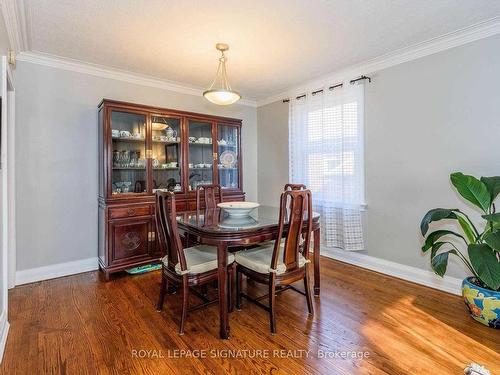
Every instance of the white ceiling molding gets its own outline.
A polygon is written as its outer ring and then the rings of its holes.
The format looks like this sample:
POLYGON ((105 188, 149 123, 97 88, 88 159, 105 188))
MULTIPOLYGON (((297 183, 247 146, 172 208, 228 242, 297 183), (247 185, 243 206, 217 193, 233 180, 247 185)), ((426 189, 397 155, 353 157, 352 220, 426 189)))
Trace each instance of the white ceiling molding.
POLYGON ((500 34, 500 17, 496 17, 487 21, 476 24, 411 46, 400 49, 366 61, 303 83, 290 88, 282 92, 257 101, 257 107, 263 106, 283 99, 303 94, 303 93, 327 87, 340 82, 358 77, 363 74, 369 74, 393 66, 433 54, 491 36, 500 34))
MULTIPOLYGON (((17 60, 64 70, 86 74, 135 84, 144 86, 157 88, 169 91, 201 97, 205 88, 193 87, 187 86, 181 83, 163 80, 157 78, 95 64, 34 51, 21 52, 17 57, 17 60)), ((257 101, 250 99, 241 99, 237 104, 253 107, 257 107, 257 101)))
POLYGON ((3 15, 10 45, 16 54, 29 49, 29 41, 26 23, 24 0, 0 0, 0 8, 3 15))

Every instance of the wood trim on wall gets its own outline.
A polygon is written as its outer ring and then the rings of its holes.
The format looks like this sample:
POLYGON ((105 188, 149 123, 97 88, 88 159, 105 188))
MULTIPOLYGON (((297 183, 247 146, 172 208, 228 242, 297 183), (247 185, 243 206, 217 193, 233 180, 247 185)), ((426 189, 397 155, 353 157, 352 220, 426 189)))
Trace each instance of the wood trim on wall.
POLYGON ((500 34, 500 16, 495 18, 466 27, 420 43, 396 50, 375 58, 326 74, 319 78, 309 81, 304 82, 287 90, 257 101, 257 107, 263 106, 283 99, 296 96, 308 91, 317 90, 321 88, 327 88, 329 85, 351 79, 358 76, 368 74, 397 65, 414 60, 475 41, 499 34, 500 34))
POLYGON ((29 269, 16 271, 16 286, 39 281, 61 277, 85 272, 98 270, 98 259, 96 256, 95 258, 91 258, 74 261, 29 269))
MULTIPOLYGON (((23 51, 17 55, 16 59, 23 62, 27 62, 39 65, 46 66, 63 70, 82 73, 103 78, 107 78, 139 85, 143 86, 156 88, 188 95, 201 97, 206 88, 195 87, 191 87, 185 84, 164 80, 154 77, 143 75, 101 65, 89 63, 82 61, 39 52, 27 51, 23 51)), ((235 105, 242 105, 256 108, 257 104, 256 100, 249 98, 248 99, 242 98, 235 105)))
POLYGON ((7 312, 3 311, 0 316, 0 364, 2 360, 5 348, 10 325, 7 319, 7 312))
POLYGON ((367 269, 391 276, 446 292, 457 295, 461 295, 461 286, 462 280, 454 277, 446 276, 442 278, 430 271, 410 266, 363 254, 336 249, 322 247, 321 255, 337 260, 367 269))

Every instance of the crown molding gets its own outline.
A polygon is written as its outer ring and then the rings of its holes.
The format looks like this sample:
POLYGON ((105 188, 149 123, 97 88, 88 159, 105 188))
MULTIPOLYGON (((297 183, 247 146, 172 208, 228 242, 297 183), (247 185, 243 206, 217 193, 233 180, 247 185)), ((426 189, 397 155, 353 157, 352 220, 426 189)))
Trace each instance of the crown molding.
MULTIPOLYGON (((35 51, 26 51, 20 53, 17 57, 17 61, 26 62, 50 67, 80 73, 131 83, 143 86, 152 87, 174 92, 201 97, 203 94, 204 89, 197 87, 189 86, 176 82, 164 80, 153 77, 96 64, 89 63, 81 61, 35 51)), ((257 107, 257 101, 250 99, 241 99, 237 104, 253 107, 257 107)))
POLYGON ((494 35, 500 34, 500 17, 496 17, 489 20, 461 29, 443 35, 417 44, 412 45, 348 67, 334 72, 329 73, 320 77, 289 88, 282 92, 257 101, 257 107, 272 103, 290 97, 302 94, 309 91, 315 90, 365 74, 369 74, 390 67, 459 46, 494 35))
POLYGON ((0 0, 0 8, 4 19, 10 46, 15 53, 18 53, 29 49, 29 43, 26 20, 24 0, 0 0))

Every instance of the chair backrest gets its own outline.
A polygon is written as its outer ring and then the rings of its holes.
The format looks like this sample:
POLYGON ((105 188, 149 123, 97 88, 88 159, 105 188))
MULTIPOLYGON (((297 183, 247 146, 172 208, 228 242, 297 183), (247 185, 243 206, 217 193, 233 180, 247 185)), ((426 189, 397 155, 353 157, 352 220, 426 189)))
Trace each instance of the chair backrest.
POLYGON ((307 259, 309 251, 312 227, 312 198, 310 190, 288 190, 281 193, 280 208, 280 212, 278 236, 275 243, 271 265, 272 270, 277 268, 281 240, 285 242, 283 253, 283 262, 286 266, 287 272, 295 269, 299 267, 299 254, 301 254, 307 259), (283 233, 286 224, 288 224, 288 230, 285 238, 283 240, 283 233))
POLYGON ((223 195, 221 186, 217 184, 207 184, 205 185, 198 185, 196 191, 196 204, 197 210, 201 209, 200 202, 201 204, 201 195, 203 192, 203 200, 205 209, 210 209, 217 208, 217 204, 223 202, 223 195), (219 199, 217 202, 217 198, 219 199))
POLYGON ((169 269, 174 270, 177 263, 180 263, 181 269, 186 271, 187 267, 182 244, 177 224, 177 217, 175 199, 175 194, 171 192, 157 191, 156 194, 156 206, 155 215, 157 232, 159 236, 159 241, 163 256, 167 256, 169 269))
POLYGON ((287 183, 284 187, 284 191, 293 190, 304 190, 306 189, 306 185, 302 184, 298 184, 287 183))

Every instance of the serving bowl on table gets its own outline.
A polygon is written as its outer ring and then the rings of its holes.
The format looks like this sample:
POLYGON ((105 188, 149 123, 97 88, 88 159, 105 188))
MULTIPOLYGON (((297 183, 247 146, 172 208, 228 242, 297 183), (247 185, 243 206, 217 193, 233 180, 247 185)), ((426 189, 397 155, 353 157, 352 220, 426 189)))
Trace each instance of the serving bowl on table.
POLYGON ((249 202, 244 201, 240 202, 223 202, 216 205, 220 208, 223 209, 228 213, 230 217, 243 217, 247 216, 256 208, 260 206, 260 204, 255 202, 249 202))

